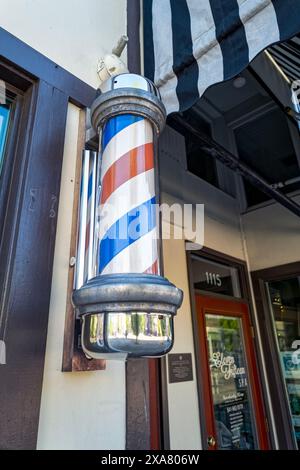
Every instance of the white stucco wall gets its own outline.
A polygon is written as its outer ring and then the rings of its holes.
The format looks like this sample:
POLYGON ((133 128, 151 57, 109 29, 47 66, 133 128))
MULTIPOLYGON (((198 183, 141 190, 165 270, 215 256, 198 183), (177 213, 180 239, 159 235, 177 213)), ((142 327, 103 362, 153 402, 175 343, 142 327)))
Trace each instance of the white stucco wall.
POLYGON ((125 367, 124 362, 116 361, 108 361, 106 371, 61 373, 68 273, 75 172, 79 118, 79 109, 70 103, 68 111, 60 196, 53 273, 46 353, 38 438, 38 449, 124 449, 125 445, 125 367))
MULTIPOLYGON (((163 240, 164 270, 165 276, 178 287, 183 290, 184 298, 182 306, 178 311, 174 324, 175 343, 171 353, 191 353, 193 365, 193 381, 170 384, 167 377, 168 384, 167 388, 168 400, 170 447, 172 450, 185 449, 201 449, 201 427, 199 415, 199 400, 197 388, 197 378, 195 366, 195 352, 191 304, 187 265, 187 255, 184 240, 171 239, 173 238, 163 240)), ((205 203, 204 232, 204 245, 217 251, 242 259, 246 259, 245 248, 240 227, 239 214, 235 200, 231 197, 198 179, 198 183, 192 192, 191 179, 189 186, 190 199, 198 198, 198 203, 205 203)), ((163 192, 161 201, 170 205, 176 203, 182 205, 183 201, 163 192)), ((163 234, 169 234, 170 230, 165 226, 165 220, 163 234)))
POLYGON ((176 240, 165 240, 163 245, 164 255, 164 273, 166 277, 184 292, 184 298, 182 306, 179 310, 174 322, 174 328, 175 342, 171 353, 191 353, 193 365, 193 381, 189 381, 178 383, 168 383, 169 430, 170 438, 170 447, 172 450, 197 449, 201 449, 201 438, 198 399, 197 384, 195 365, 195 358, 192 321, 189 290, 187 273, 185 243, 184 240, 176 240))
MULTIPOLYGON (((8 31, 64 68, 94 87, 98 87, 98 80, 96 72, 96 65, 99 58, 110 52, 121 35, 126 33, 126 0, 0 0, 0 26, 8 31)), ((125 51, 122 58, 126 58, 125 51)))

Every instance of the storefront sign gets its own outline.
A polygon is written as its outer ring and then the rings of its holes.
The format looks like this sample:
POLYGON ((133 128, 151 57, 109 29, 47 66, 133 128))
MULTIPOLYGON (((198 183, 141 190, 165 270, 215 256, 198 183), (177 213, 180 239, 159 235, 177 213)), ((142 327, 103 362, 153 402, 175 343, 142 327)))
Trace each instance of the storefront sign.
POLYGON ((192 361, 192 357, 191 353, 186 353, 182 354, 169 354, 168 357, 169 381, 169 383, 183 382, 188 381, 192 381, 193 379, 192 361))

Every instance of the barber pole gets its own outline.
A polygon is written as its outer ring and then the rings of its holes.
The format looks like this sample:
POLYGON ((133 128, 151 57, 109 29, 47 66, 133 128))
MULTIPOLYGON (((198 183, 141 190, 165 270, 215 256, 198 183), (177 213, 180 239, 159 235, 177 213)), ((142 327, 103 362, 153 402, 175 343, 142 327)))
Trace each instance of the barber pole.
POLYGON ((158 273, 158 222, 156 214, 156 206, 157 200, 153 132, 152 124, 145 118, 129 114, 114 117, 105 124, 102 136, 101 196, 100 197, 100 218, 98 246, 99 261, 98 266, 98 274, 128 273, 158 273))
MULTIPOLYGON (((165 124, 166 115, 157 90, 152 82, 136 74, 123 73, 112 78, 102 84, 100 96, 96 98, 91 108, 92 125, 99 134, 100 141, 97 183, 93 194, 98 194, 96 204, 92 255, 95 276, 73 292, 73 302, 82 320, 82 347, 87 357, 98 358, 155 357, 166 354, 172 347, 174 339, 173 318, 182 302, 182 292, 161 275, 161 264, 159 244, 160 227, 157 206, 159 199, 157 180, 156 141, 165 124)), ((90 229, 88 217, 84 223, 90 229)), ((85 256, 90 259, 89 249, 85 256)))

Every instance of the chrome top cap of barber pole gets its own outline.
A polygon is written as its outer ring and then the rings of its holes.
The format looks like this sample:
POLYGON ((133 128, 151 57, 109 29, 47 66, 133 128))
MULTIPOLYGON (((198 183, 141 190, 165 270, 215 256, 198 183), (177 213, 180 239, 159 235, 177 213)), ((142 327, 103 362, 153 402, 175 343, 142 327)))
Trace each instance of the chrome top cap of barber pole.
POLYGON ((101 94, 93 103, 91 107, 91 121, 93 126, 96 131, 109 119, 117 115, 129 113, 144 117, 150 120, 159 134, 165 126, 166 116, 166 111, 164 106, 160 99, 160 95, 158 90, 152 82, 146 78, 136 74, 125 73, 113 77, 106 81, 101 87, 101 94))
POLYGON ((173 324, 173 317, 182 303, 183 293, 165 278, 157 275, 128 273, 124 274, 102 275, 90 280, 80 289, 73 292, 73 302, 82 317, 83 324, 82 331, 82 343, 85 354, 90 357, 97 358, 106 358, 108 353, 113 353, 116 359, 129 357, 156 357, 166 354, 172 347, 174 339, 173 324))
POLYGON ((115 90, 123 88, 132 88, 139 89, 150 92, 160 98, 159 92, 156 86, 148 79, 140 75, 132 73, 123 73, 112 77, 104 82, 101 86, 101 92, 104 93, 108 92, 112 90, 115 90))

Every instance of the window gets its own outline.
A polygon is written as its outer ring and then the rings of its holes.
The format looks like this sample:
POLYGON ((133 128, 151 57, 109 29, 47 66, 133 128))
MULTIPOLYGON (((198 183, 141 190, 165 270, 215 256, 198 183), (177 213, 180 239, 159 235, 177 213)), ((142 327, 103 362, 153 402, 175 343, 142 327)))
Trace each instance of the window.
POLYGON ((277 350, 280 362, 288 400, 294 435, 297 442, 298 448, 300 448, 300 348, 300 277, 295 277, 291 278, 267 283, 270 302, 277 342, 277 350))
POLYGON ((11 112, 11 108, 14 100, 14 96, 10 93, 6 91, 4 96, 1 92, 0 101, 0 175, 2 174, 2 170, 4 162, 5 147, 6 143, 9 125, 11 112))
MULTIPOLYGON (((187 170, 202 179, 217 187, 219 187, 216 165, 216 160, 204 152, 202 141, 186 128, 177 122, 175 113, 174 115, 168 118, 168 124, 178 132, 184 136, 185 140, 187 164, 187 170)), ((211 125, 205 120, 193 108, 181 114, 182 116, 187 123, 207 136, 211 137, 211 125)))
POLYGON ((191 266, 194 283, 194 287, 196 290, 205 291, 221 295, 240 298, 241 295, 238 269, 234 267, 204 259, 200 257, 191 255, 191 266))
POLYGON ((0 107, 0 173, 2 168, 3 162, 3 158, 4 148, 6 140, 6 136, 7 132, 9 117, 9 108, 7 105, 1 104, 0 107))
POLYGON ((3 227, 9 189, 11 181, 13 164, 13 151, 10 151, 10 143, 13 139, 13 125, 16 120, 16 110, 22 98, 21 95, 17 94, 14 89, 7 84, 4 87, 4 82, 0 80, 0 242, 1 240, 1 234, 3 227))
MULTIPOLYGON (((285 193, 291 192, 300 189, 300 176, 299 165, 286 118, 279 108, 275 108, 269 112, 239 127, 235 131, 235 135, 237 147, 240 158, 259 174, 265 178, 268 182, 278 188, 285 193)), ((263 202, 269 199, 267 195, 261 192, 249 182, 244 179, 245 192, 248 206, 252 206, 263 202)))

